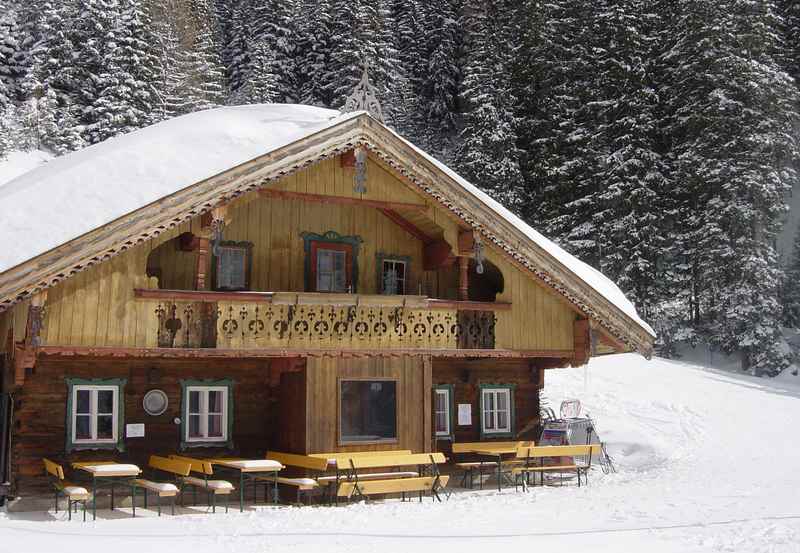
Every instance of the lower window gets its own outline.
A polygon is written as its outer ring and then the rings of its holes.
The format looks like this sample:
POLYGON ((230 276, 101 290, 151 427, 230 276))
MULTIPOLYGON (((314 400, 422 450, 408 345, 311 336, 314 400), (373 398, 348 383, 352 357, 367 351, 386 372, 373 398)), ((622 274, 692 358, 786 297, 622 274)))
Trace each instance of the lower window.
POLYGON ((230 381, 198 382, 191 382, 183 381, 183 396, 182 439, 184 447, 207 445, 229 446, 230 442, 230 430, 232 426, 232 408, 231 385, 230 381))
POLYGON ((366 442, 393 441, 397 440, 397 380, 376 379, 374 380, 340 380, 340 439, 341 443, 354 442, 366 442))
POLYGON ((77 379, 67 379, 68 390, 67 429, 67 450, 78 449, 111 448, 122 448, 123 440, 121 428, 123 422, 121 390, 126 382, 122 379, 95 379, 91 380, 77 379))
POLYGON ((512 434, 513 406, 512 387, 487 387, 481 388, 481 430, 483 434, 512 434))
POLYGON ((434 412, 435 434, 438 437, 448 437, 452 434, 451 429, 451 414, 452 388, 449 386, 439 386, 434 389, 434 412))

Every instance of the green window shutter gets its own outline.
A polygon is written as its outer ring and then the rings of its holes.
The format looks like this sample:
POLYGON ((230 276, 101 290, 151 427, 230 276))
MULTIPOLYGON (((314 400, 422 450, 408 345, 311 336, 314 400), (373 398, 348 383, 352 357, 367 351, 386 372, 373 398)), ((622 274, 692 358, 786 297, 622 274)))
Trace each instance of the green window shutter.
MULTIPOLYGON (((481 439, 492 438, 513 438, 515 435, 515 403, 514 398, 516 385, 510 384, 482 384, 479 386, 478 403, 480 434, 481 439), (508 431, 497 431, 486 429, 485 411, 486 407, 484 401, 484 391, 507 391, 508 395, 508 404, 506 409, 508 418, 508 431)), ((493 405, 495 412, 498 408, 498 404, 493 405)), ((496 394, 491 397, 496 398, 496 394)))
MULTIPOLYGON (((125 420, 125 399, 124 388, 128 379, 95 379, 65 378, 67 389, 66 426, 65 448, 66 452, 85 450, 115 449, 121 452, 125 450, 124 440, 125 420), (73 398, 76 386, 98 386, 115 388, 116 400, 116 440, 112 442, 73 442, 73 416, 80 406, 74 404, 73 398)), ((93 418, 87 415, 89 419, 93 418)))
POLYGON ((213 380, 180 380, 181 388, 181 410, 179 430, 180 434, 179 438, 180 450, 199 447, 216 447, 228 449, 234 449, 233 434, 234 408, 234 381, 231 379, 213 380), (221 387, 227 389, 226 412, 227 410, 227 421, 225 425, 226 431, 226 439, 223 441, 211 441, 195 440, 189 441, 187 437, 189 398, 188 389, 193 387, 221 387))

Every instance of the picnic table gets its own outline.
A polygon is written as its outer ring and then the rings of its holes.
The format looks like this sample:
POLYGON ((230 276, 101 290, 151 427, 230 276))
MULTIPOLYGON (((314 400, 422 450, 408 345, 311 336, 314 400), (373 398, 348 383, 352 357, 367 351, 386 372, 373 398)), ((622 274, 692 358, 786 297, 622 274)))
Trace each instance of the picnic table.
POLYGON ((89 473, 92 479, 92 487, 91 491, 92 501, 92 512, 93 520, 96 520, 96 492, 98 484, 106 481, 110 484, 111 492, 111 510, 114 510, 114 487, 116 483, 125 483, 131 487, 132 495, 132 516, 135 517, 136 486, 134 479, 140 475, 142 471, 137 465, 131 464, 124 464, 108 461, 86 461, 72 463, 73 469, 80 470, 89 473))
MULTIPOLYGON (((244 487, 246 478, 254 482, 254 489, 257 490, 257 486, 256 477, 263 477, 268 474, 274 476, 279 471, 286 467, 278 461, 266 459, 247 459, 226 457, 224 458, 213 458, 205 460, 213 465, 225 468, 238 471, 239 477, 240 512, 244 511, 244 487)), ((275 477, 273 492, 273 503, 278 503, 278 482, 275 477)))
POLYGON ((502 490, 501 489, 503 479, 502 464, 503 457, 512 455, 516 456, 517 451, 517 447, 508 445, 498 446, 492 446, 490 442, 471 450, 471 452, 479 456, 490 457, 496 459, 497 471, 497 479, 498 491, 502 490))

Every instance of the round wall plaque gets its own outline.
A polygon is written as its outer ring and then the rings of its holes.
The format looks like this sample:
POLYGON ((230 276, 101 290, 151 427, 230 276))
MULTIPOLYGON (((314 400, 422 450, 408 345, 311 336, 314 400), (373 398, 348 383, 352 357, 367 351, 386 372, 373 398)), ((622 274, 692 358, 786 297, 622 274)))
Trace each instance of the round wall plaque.
POLYGON ((146 413, 152 416, 162 415, 166 410, 168 406, 168 399, 166 394, 162 390, 154 389, 146 393, 143 399, 143 406, 146 413))

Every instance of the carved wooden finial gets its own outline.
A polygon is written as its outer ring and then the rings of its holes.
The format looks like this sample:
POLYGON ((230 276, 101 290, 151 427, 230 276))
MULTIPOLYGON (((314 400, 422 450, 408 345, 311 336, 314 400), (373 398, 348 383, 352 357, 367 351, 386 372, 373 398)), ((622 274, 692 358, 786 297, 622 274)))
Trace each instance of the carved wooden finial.
POLYGON ((383 124, 384 120, 381 107, 377 97, 377 89, 369 82, 368 66, 365 62, 363 66, 363 71, 361 79, 354 89, 352 93, 347 97, 342 111, 346 113, 358 111, 365 111, 383 124))

